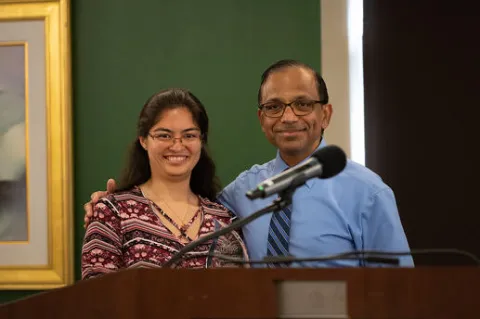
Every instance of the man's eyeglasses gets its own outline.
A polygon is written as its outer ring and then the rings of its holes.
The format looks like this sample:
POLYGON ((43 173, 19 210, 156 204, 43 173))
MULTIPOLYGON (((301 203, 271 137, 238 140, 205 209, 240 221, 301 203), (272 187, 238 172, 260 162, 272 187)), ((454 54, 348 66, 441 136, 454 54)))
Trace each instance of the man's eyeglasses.
POLYGON ((189 132, 183 133, 181 137, 174 137, 172 133, 161 132, 157 132, 152 134, 150 133, 148 134, 151 138, 159 142, 161 142, 167 144, 174 144, 177 139, 184 145, 193 144, 198 142, 202 139, 203 135, 199 132, 189 132))
POLYGON ((311 100, 297 100, 289 103, 285 103, 278 101, 274 101, 265 103, 260 105, 259 108, 267 117, 274 117, 272 118, 282 117, 284 113, 287 106, 291 107, 293 113, 297 116, 304 116, 312 113, 315 105, 318 104, 324 105, 323 101, 311 100))

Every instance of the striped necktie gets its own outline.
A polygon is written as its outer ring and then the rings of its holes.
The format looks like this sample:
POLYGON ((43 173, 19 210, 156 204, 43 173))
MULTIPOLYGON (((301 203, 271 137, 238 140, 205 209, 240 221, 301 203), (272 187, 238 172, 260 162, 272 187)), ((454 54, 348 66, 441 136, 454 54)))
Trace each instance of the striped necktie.
MULTIPOLYGON (((277 212, 274 212, 271 219, 268 237, 267 250, 267 256, 285 256, 289 255, 289 239, 291 216, 291 205, 290 205, 277 212)), ((283 267, 287 267, 287 264, 279 263, 272 263, 267 266, 271 268, 283 267)))

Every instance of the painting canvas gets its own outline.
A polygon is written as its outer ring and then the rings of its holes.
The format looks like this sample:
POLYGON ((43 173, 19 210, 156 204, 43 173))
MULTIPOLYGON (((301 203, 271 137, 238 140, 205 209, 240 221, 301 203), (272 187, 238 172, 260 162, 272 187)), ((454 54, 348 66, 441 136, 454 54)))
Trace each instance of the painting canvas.
POLYGON ((28 216, 26 194, 26 151, 27 147, 26 134, 26 113, 27 107, 26 102, 26 78, 27 74, 26 61, 26 43, 18 43, 0 42, 0 242, 23 241, 28 241, 28 216))

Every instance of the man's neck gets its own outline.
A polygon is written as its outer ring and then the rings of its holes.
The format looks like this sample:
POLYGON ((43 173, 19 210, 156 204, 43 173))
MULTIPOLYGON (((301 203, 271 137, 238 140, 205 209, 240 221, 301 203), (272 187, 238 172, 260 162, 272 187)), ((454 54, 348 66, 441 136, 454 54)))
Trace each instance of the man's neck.
POLYGON ((307 152, 299 153, 282 153, 280 150, 280 156, 285 163, 290 167, 294 166, 301 162, 307 158, 317 149, 320 144, 322 140, 321 138, 315 145, 313 149, 307 152))
POLYGON ((280 151, 280 155, 283 161, 290 167, 295 166, 309 156, 307 155, 294 155, 284 154, 281 152, 280 151))

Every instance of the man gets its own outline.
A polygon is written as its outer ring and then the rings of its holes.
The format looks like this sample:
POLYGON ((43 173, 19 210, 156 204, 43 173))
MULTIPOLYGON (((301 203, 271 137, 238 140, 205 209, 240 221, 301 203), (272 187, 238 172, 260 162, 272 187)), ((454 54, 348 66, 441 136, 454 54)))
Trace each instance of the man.
MULTIPOLYGON (((392 252, 409 251, 409 246, 399 217, 393 192, 376 174, 360 165, 349 160, 344 170, 335 177, 328 179, 311 179, 295 191, 292 205, 277 214, 264 215, 243 227, 243 234, 252 260, 259 260, 267 256, 280 256, 290 254, 298 258, 319 257, 357 250, 378 250, 392 252)), ((321 76, 310 67, 300 62, 292 60, 283 60, 275 63, 263 73, 258 94, 258 117, 264 133, 269 141, 278 148, 276 158, 262 165, 255 165, 248 170, 243 172, 219 194, 218 200, 240 218, 244 218, 271 203, 275 196, 263 199, 249 200, 245 195, 247 191, 254 188, 261 182, 280 173, 286 169, 301 163, 310 157, 313 152, 326 145, 323 135, 324 130, 328 127, 332 113, 332 107, 329 103, 328 92, 324 81, 321 76)), ((345 259, 323 262, 294 263, 293 266, 323 267, 368 266, 361 259, 345 259)), ((400 266, 414 266, 411 256, 402 256, 400 260, 400 266)), ((85 205, 86 213, 86 223, 91 213, 91 205, 85 205)), ((92 195, 93 202, 106 193, 98 192, 92 195)), ((107 187, 107 191, 113 191, 114 184, 111 179, 107 187)))

